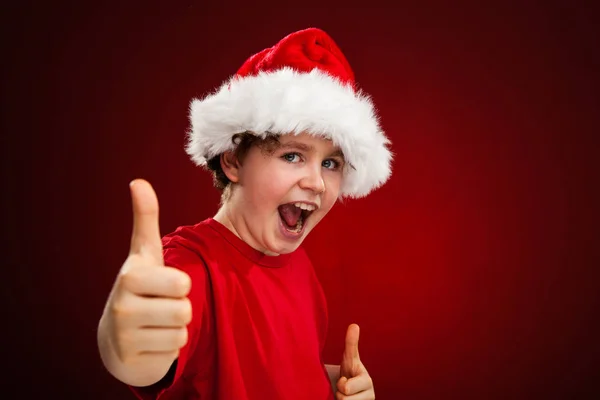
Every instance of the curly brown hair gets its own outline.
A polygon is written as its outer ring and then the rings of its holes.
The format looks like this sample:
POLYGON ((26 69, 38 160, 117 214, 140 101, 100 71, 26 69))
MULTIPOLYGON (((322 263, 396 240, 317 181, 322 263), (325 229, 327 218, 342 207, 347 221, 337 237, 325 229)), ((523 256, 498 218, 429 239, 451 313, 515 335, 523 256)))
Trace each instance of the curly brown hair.
MULTIPOLYGON (((259 147, 264 154, 271 154, 280 146, 279 135, 269 133, 264 139, 249 131, 240 133, 236 134, 232 137, 232 141, 235 146, 233 152, 235 157, 242 165, 249 150, 254 146, 259 147)), ((207 167, 211 172, 213 176, 213 183, 216 188, 222 192, 221 201, 222 203, 229 198, 231 187, 231 182, 224 172, 221 166, 221 159, 222 153, 208 160, 207 167)))

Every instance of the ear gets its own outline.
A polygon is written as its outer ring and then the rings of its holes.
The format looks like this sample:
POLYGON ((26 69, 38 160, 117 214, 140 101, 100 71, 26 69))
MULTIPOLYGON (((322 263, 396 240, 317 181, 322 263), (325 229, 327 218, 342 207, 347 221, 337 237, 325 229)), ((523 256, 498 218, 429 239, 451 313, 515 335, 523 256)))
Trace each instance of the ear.
POLYGON ((231 182, 235 183, 239 183, 240 168, 240 164, 238 160, 232 151, 227 151, 222 153, 220 157, 220 164, 222 169, 224 173, 231 182))

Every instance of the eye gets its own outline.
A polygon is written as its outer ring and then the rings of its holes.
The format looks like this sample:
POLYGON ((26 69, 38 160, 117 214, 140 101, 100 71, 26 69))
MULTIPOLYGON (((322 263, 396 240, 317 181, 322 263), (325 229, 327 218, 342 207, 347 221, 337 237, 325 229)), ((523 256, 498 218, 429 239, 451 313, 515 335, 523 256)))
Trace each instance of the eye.
POLYGON ((284 160, 290 163, 296 163, 300 161, 300 155, 297 153, 287 153, 282 156, 282 157, 284 160))
POLYGON ((327 169, 333 170, 337 170, 340 166, 341 163, 336 160, 332 159, 328 159, 323 161, 322 166, 326 168, 327 169))

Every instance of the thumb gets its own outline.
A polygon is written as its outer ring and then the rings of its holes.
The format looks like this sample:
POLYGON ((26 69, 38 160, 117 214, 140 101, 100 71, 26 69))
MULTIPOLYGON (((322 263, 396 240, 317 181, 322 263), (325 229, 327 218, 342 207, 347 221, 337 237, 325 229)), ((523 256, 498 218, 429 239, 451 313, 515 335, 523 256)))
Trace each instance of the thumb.
POLYGON ((346 335, 345 343, 344 358, 349 361, 354 360, 359 360, 359 355, 358 348, 360 329, 357 324, 351 324, 348 328, 346 335))
POLYGON ((142 179, 136 179, 130 183, 130 189, 132 201, 133 215, 133 230, 131 240, 130 254, 136 254, 153 257, 158 265, 163 263, 162 250, 162 244, 159 226, 159 211, 158 200, 155 192, 150 183, 142 179))

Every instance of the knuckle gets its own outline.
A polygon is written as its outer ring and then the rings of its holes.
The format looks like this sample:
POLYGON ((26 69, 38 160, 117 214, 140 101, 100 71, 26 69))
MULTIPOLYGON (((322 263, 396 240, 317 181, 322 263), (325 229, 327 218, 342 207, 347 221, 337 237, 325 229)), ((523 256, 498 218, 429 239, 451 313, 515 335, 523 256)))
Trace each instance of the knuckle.
POLYGON ((184 273, 183 276, 184 276, 183 281, 185 295, 188 295, 191 289, 192 283, 191 277, 186 273, 184 273))
POLYGON ((176 303, 172 311, 172 315, 171 317, 173 321, 172 322, 178 325, 182 325, 186 315, 186 307, 183 301, 176 303))
POLYGON ((188 332, 187 328, 182 328, 181 330, 180 328, 176 336, 176 344, 178 348, 180 348, 186 345, 188 340, 188 332))
POLYGON ((178 307, 175 312, 174 315, 173 320, 174 318, 174 323, 178 325, 184 325, 185 315, 185 308, 183 307, 178 307))
POLYGON ((191 302, 187 299, 179 300, 173 312, 173 322, 177 324, 185 326, 190 322, 191 318, 191 302))
POLYGON ((131 352, 122 352, 120 356, 120 359, 123 364, 129 365, 134 363, 135 359, 135 354, 131 352))
POLYGON ((117 319, 126 319, 130 318, 134 313, 134 309, 127 302, 122 301, 118 302, 113 302, 110 309, 113 316, 117 319))
POLYGON ((120 285, 127 290, 130 291, 134 290, 134 288, 138 287, 140 283, 143 278, 141 273, 140 268, 136 268, 132 267, 121 273, 119 280, 120 280, 120 285))
POLYGON ((177 270, 177 274, 173 274, 172 284, 175 291, 180 294, 184 296, 188 294, 191 286, 191 280, 189 276, 185 273, 183 271, 177 270))
POLYGON ((181 322, 185 325, 187 325, 191 322, 192 318, 192 308, 191 301, 187 298, 182 301, 182 305, 180 313, 181 322))
POLYGON ((142 355, 143 349, 137 349, 133 350, 133 349, 128 351, 125 355, 124 359, 122 360, 123 364, 125 364, 134 367, 140 364, 140 362, 143 358, 144 356, 142 355))
POLYGON ((135 269, 146 264, 146 260, 145 259, 142 255, 135 253, 133 253, 128 256, 125 262, 126 267, 127 266, 124 271, 129 271, 133 269, 135 269))

